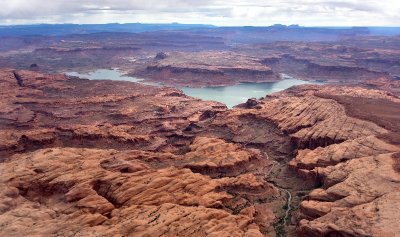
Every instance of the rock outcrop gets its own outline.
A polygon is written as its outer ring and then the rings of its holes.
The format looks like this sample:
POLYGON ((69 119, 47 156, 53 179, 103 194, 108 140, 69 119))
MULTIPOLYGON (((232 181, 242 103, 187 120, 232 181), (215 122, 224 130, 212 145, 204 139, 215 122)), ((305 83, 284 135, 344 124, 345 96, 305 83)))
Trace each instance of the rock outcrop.
POLYGON ((290 136, 293 143, 297 150, 294 159, 288 163, 301 177, 314 180, 320 187, 310 192, 300 205, 297 217, 300 221, 298 229, 300 236, 398 236, 399 231, 397 223, 400 218, 398 211, 400 175, 398 168, 399 137, 400 101, 398 96, 384 91, 367 89, 359 87, 333 86, 299 86, 268 97, 260 102, 257 109, 242 109, 229 112, 235 116, 252 116, 268 120, 275 124, 279 129, 290 136))
POLYGON ((0 214, 1 236, 16 236, 27 235, 54 236, 58 235, 103 236, 115 235, 124 236, 254 236, 274 235, 274 227, 280 208, 285 202, 284 193, 266 181, 260 170, 268 170, 273 164, 261 150, 247 147, 229 140, 215 138, 206 128, 216 115, 227 110, 225 105, 215 102, 206 102, 186 96, 177 89, 146 86, 128 82, 92 81, 61 75, 52 75, 35 72, 4 69, 0 71, 1 96, 0 127, 0 167, 1 173, 0 214))
POLYGON ((248 186, 257 190, 263 185, 252 176, 248 175, 231 178, 213 179, 184 169, 173 167, 158 168, 163 162, 180 160, 172 154, 137 151, 127 151, 105 150, 81 148, 49 148, 12 156, 9 162, 1 164, 2 178, 1 216, 0 221, 2 227, 0 232, 1 236, 30 235, 94 235, 98 236, 119 235, 151 236, 156 235, 175 235, 182 236, 195 235, 204 236, 208 235, 227 236, 262 236, 257 225, 254 224, 255 208, 250 206, 235 215, 223 209, 223 202, 233 197, 225 192, 216 191, 217 187, 248 186), (226 228, 230 228, 230 233, 226 232, 226 228))
POLYGON ((212 86, 231 85, 243 82, 257 82, 276 81, 280 79, 276 76, 268 66, 264 65, 256 58, 235 53, 220 51, 205 51, 203 52, 179 52, 169 53, 168 57, 157 54, 155 62, 147 62, 145 70, 135 72, 134 75, 146 78, 151 81, 164 83, 168 85, 197 87, 212 86))

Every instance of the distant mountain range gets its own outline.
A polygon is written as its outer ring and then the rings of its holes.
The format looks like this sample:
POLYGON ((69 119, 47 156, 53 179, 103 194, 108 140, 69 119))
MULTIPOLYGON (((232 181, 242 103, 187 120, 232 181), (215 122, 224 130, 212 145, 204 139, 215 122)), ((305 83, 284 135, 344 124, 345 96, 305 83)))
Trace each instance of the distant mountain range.
POLYGON ((216 26, 201 24, 180 24, 176 23, 166 24, 153 24, 131 23, 123 24, 113 23, 111 24, 47 24, 25 25, 0 26, 0 36, 13 36, 36 35, 50 35, 55 36, 75 34, 83 34, 103 32, 123 32, 136 33, 152 31, 171 30, 184 30, 196 28, 212 28, 216 26))
POLYGON ((277 24, 272 26, 260 27, 247 26, 241 27, 218 27, 213 25, 201 24, 181 24, 177 23, 163 24, 128 23, 124 24, 113 23, 111 24, 46 24, 24 25, 18 25, 0 26, 0 36, 20 36, 33 35, 54 36, 58 36, 76 34, 84 34, 104 32, 121 32, 136 33, 158 31, 204 30, 227 31, 238 31, 242 32, 257 31, 261 32, 270 31, 286 31, 303 33, 319 31, 318 32, 342 33, 347 32, 351 34, 370 35, 386 35, 384 36, 400 35, 400 27, 303 27, 296 25, 284 26, 286 25, 277 24))

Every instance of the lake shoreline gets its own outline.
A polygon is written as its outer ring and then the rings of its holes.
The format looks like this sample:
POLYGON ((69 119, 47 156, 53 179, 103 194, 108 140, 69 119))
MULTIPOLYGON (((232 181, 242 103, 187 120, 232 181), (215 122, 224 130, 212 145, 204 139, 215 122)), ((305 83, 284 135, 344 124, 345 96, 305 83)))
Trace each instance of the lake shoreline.
POLYGON ((124 72, 116 68, 112 69, 98 69, 88 73, 69 72, 65 72, 66 75, 71 76, 75 76, 81 78, 86 78, 92 80, 106 80, 127 81, 154 86, 163 86, 176 88, 182 90, 186 95, 204 100, 215 101, 225 104, 228 108, 232 108, 247 101, 247 99, 254 98, 260 98, 270 94, 284 90, 293 86, 305 84, 322 84, 324 83, 299 80, 284 74, 281 75, 281 80, 274 82, 240 82, 239 84, 208 87, 190 87, 165 85, 158 83, 154 83, 143 78, 140 78, 129 76, 124 72))

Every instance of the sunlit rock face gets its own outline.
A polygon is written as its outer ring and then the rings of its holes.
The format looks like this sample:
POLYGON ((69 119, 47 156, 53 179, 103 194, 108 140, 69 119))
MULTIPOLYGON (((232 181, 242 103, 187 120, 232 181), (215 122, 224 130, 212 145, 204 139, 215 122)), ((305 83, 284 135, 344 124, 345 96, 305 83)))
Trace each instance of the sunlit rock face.
POLYGON ((146 86, 130 82, 91 81, 57 74, 53 75, 30 71, 1 70, 0 74, 2 90, 1 124, 1 192, 0 235, 64 235, 107 236, 111 234, 125 236, 142 236, 160 234, 166 236, 261 236, 265 233, 275 233, 274 226, 280 206, 284 204, 285 198, 281 191, 264 180, 264 173, 272 164, 259 149, 246 148, 243 144, 217 138, 206 128, 217 114, 227 110, 225 105, 215 102, 205 102, 185 95, 177 89, 146 86), (257 201, 275 199, 275 205, 257 201))

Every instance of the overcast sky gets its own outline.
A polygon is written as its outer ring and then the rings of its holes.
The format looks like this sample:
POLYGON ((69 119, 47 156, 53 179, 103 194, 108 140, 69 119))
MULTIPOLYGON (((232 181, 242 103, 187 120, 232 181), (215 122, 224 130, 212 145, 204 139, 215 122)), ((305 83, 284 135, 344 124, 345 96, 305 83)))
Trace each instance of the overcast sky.
POLYGON ((285 24, 298 24, 308 26, 400 26, 400 0, 329 0, 325 1, 311 0, 286 0, 281 1, 273 0, 139 0, 13 0, 0 0, 0 24, 7 24, 58 23, 125 23, 132 22, 155 23, 168 23, 172 22, 187 23, 200 23, 229 26, 234 25, 247 25, 264 26, 278 23, 285 24))

